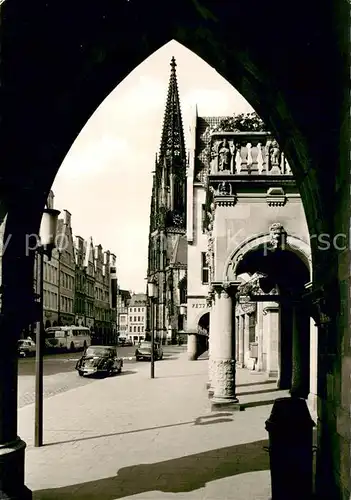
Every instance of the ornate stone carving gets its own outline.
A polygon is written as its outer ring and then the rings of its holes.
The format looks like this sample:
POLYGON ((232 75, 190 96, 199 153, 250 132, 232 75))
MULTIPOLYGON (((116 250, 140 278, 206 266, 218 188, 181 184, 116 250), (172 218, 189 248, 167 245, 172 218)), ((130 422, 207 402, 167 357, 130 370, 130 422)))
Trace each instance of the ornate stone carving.
POLYGON ((222 140, 215 140, 212 145, 210 152, 211 162, 211 173, 217 173, 218 171, 219 155, 219 151, 222 140))
POLYGON ((231 359, 223 360, 219 360, 213 359, 211 369, 212 386, 214 391, 214 398, 219 399, 228 399, 235 398, 235 360, 231 359))
POLYGON ((280 163, 281 157, 280 148, 276 140, 274 140, 270 143, 269 150, 269 156, 271 168, 269 172, 270 174, 274 175, 278 175, 282 173, 280 167, 280 163))
POLYGON ((236 295, 238 299, 243 296, 247 296, 250 297, 254 295, 277 295, 278 293, 276 286, 271 289, 267 294, 262 289, 260 283, 260 279, 269 277, 263 273, 258 272, 253 274, 251 278, 246 282, 238 286, 238 290, 236 295))
POLYGON ((277 249, 281 249, 285 248, 287 234, 284 228, 281 223, 277 222, 271 225, 269 229, 270 236, 269 249, 273 251, 276 251, 277 249))
POLYGON ((217 190, 216 195, 221 196, 232 195, 232 187, 230 183, 226 181, 222 181, 218 186, 217 190))
POLYGON ((222 142, 222 143, 218 152, 219 159, 218 164, 218 170, 221 171, 230 170, 230 156, 231 158, 230 152, 227 141, 225 138, 222 142))
POLYGON ((268 206, 276 207, 279 206, 284 206, 286 202, 286 197, 284 191, 282 187, 272 187, 267 190, 267 194, 266 199, 268 206))

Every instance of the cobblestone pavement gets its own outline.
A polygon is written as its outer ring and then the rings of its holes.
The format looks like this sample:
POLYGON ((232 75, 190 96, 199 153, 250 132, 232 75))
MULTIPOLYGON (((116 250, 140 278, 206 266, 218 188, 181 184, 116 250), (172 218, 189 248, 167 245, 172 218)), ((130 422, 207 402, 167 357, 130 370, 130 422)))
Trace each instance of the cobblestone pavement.
MULTIPOLYGON (((82 353, 72 353, 74 354, 57 355, 44 358, 44 390, 43 395, 44 399, 48 398, 67 391, 73 389, 96 382, 97 379, 81 377, 77 376, 75 369, 76 362, 82 353)), ((31 374, 18 376, 18 407, 21 408, 35 402, 35 358, 29 358, 19 361, 20 371, 31 374)), ((135 347, 126 347, 119 350, 119 354, 124 361, 124 369, 135 363, 135 357, 130 355, 135 349, 135 347)), ((165 346, 164 350, 166 359, 174 353, 179 353, 179 348, 172 346, 165 346)))
POLYGON ((44 447, 33 449, 33 404, 19 410, 19 435, 27 442, 26 463, 26 483, 34 492, 33 500, 133 500, 202 500, 268 500, 270 496, 270 480, 268 455, 264 448, 267 444, 265 424, 275 398, 283 395, 283 391, 277 391, 274 382, 263 375, 243 370, 237 371, 238 398, 247 408, 241 412, 211 412, 205 384, 207 380, 207 360, 187 361, 186 354, 176 354, 155 364, 156 379, 150 379, 150 363, 135 364, 123 375, 100 380, 48 398, 45 403, 44 447))

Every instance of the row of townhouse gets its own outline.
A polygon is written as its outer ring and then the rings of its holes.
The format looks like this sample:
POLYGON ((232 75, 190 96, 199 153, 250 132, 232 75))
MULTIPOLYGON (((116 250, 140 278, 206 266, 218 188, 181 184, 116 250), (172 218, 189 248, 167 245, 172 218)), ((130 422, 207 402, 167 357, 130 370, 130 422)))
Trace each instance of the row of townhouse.
MULTIPOLYGON (((92 237, 88 241, 79 236, 73 236, 71 220, 71 215, 67 210, 63 210, 63 217, 58 220, 56 247, 53 251, 50 260, 44 255, 43 282, 43 323, 45 328, 56 326, 75 325, 88 327, 97 338, 106 341, 113 341, 116 337, 117 330, 116 305, 117 293, 116 256, 109 251, 104 251, 101 245, 94 245, 92 237)), ((34 283, 34 289, 40 272, 39 268, 38 255, 35 260, 34 283)), ((50 192, 47 207, 53 208, 54 193, 50 192)))
POLYGON ((139 342, 147 338, 147 295, 142 293, 132 294, 128 291, 119 289, 117 296, 117 330, 120 338, 128 339, 135 343, 139 342))

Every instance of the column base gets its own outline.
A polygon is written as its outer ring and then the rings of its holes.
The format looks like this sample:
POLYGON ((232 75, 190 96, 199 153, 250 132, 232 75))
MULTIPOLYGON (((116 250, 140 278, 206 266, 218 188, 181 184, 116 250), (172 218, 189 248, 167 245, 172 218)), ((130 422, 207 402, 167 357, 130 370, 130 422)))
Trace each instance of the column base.
POLYGON ((236 398, 225 400, 226 399, 217 398, 213 397, 211 403, 211 411, 225 410, 240 411, 244 410, 244 406, 240 404, 238 399, 236 398))
POLYGON ((209 389, 208 390, 208 398, 211 399, 213 398, 214 392, 212 388, 211 388, 209 389))
POLYGON ((26 443, 18 437, 15 441, 7 443, 0 444, 0 496, 1 500, 32 500, 32 492, 24 485, 24 468, 26 443))
POLYGON ((278 370, 269 370, 267 374, 269 378, 274 378, 278 379, 279 374, 278 370))
POLYGON ((197 354, 188 354, 188 359, 189 361, 193 361, 197 360, 198 357, 197 354))
POLYGON ((208 382, 206 384, 206 388, 208 391, 211 387, 211 384, 212 383, 208 382))

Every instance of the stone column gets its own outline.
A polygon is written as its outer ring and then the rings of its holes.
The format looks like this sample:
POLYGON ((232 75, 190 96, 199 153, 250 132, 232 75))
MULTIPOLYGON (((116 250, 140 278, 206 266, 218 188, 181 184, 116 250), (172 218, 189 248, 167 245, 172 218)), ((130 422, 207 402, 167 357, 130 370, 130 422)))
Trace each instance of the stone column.
POLYGON ((235 359, 238 360, 239 360, 239 322, 239 316, 235 316, 235 333, 236 331, 235 338, 235 359))
POLYGON ((318 329, 313 319, 311 317, 310 322, 310 390, 308 398, 310 409, 313 413, 317 412, 317 385, 318 363, 318 329))
POLYGON ((249 346, 249 339, 250 329, 249 331, 250 325, 250 318, 249 314, 245 314, 244 317, 244 366, 246 367, 248 366, 249 352, 250 347, 249 346))
POLYGON ((241 313, 239 316, 239 321, 238 342, 238 362, 240 367, 244 367, 244 317, 241 313))
POLYGON ((213 298, 212 301, 210 315, 209 340, 209 347, 208 352, 209 356, 208 365, 208 382, 207 386, 209 394, 209 397, 213 395, 212 379, 213 377, 213 366, 212 359, 213 343, 216 342, 217 328, 215 315, 216 311, 215 305, 215 301, 213 298))
POLYGON ((298 397, 307 398, 309 393, 310 368, 309 364, 310 358, 310 319, 304 310, 301 306, 295 306, 293 313, 292 353, 292 374, 291 395, 298 397))
POLYGON ((262 370, 263 360, 263 303, 258 301, 257 306, 257 325, 258 347, 258 352, 257 367, 257 371, 261 371, 262 370))
POLYGON ((264 317, 264 330, 268 340, 267 345, 267 372, 269 377, 278 378, 279 380, 279 374, 280 370, 279 363, 279 340, 280 332, 279 309, 279 305, 275 302, 269 302, 264 305, 263 311, 264 317))
POLYGON ((195 334, 188 334, 187 351, 189 361, 190 360, 196 360, 197 358, 197 335, 195 334))
POLYGON ((235 337, 233 317, 233 308, 232 299, 225 289, 220 288, 216 290, 215 307, 216 337, 211 347, 212 356, 212 384, 213 390, 212 409, 214 410, 225 407, 237 407, 238 399, 236 398, 235 377, 235 361, 234 356, 235 337))

